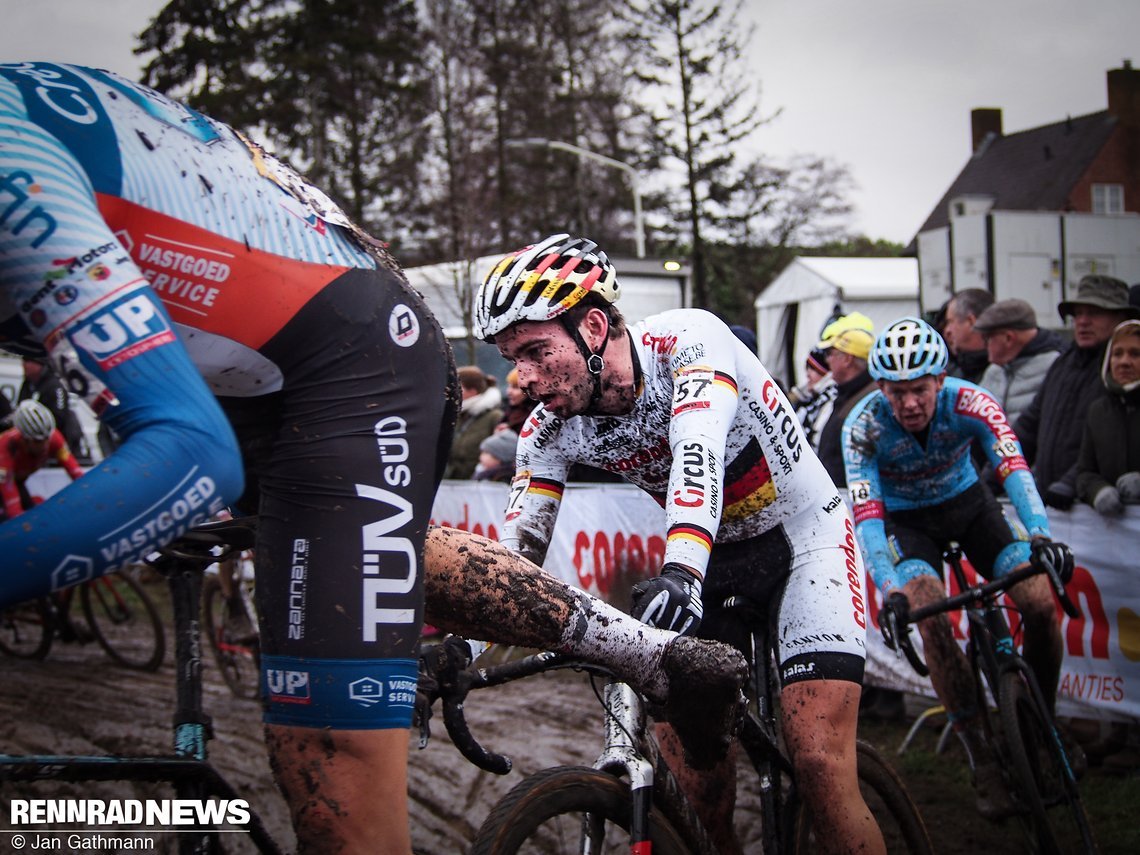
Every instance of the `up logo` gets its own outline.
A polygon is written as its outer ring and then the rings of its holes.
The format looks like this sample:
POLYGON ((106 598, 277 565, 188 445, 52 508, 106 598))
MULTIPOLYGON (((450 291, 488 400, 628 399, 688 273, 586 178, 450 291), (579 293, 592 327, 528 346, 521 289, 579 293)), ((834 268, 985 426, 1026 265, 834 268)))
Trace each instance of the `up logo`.
POLYGON ((310 684, 310 676, 308 672, 291 670, 275 669, 265 669, 266 679, 271 701, 288 703, 307 704, 311 703, 310 684))
POLYGON ((151 349, 175 341, 175 336, 165 318, 146 294, 136 294, 107 307, 102 307, 86 317, 70 336, 76 349, 88 352, 98 363, 101 369, 108 370, 151 349))

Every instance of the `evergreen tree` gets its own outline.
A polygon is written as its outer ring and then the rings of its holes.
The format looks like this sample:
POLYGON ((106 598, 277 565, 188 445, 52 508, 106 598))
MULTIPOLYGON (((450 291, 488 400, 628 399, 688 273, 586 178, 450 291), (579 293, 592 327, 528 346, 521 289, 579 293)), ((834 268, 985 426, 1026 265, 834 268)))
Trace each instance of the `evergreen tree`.
POLYGON ((664 167, 679 161, 683 172, 683 197, 674 200, 674 224, 676 239, 690 243, 694 304, 713 309, 705 255, 705 233, 719 225, 725 204, 733 193, 735 151, 765 120, 758 109, 758 93, 747 84, 742 60, 752 32, 741 24, 742 0, 726 6, 714 0, 627 0, 624 16, 629 26, 629 39, 645 56, 645 71, 639 76, 646 87, 642 97, 663 102, 652 111, 655 118, 651 146, 664 167))
POLYGON ((216 117, 266 140, 344 206, 348 214, 368 229, 398 245, 412 239, 423 218, 418 171, 426 148, 427 82, 415 0, 172 0, 140 37, 140 50, 157 52, 145 69, 145 82, 182 99, 216 117))

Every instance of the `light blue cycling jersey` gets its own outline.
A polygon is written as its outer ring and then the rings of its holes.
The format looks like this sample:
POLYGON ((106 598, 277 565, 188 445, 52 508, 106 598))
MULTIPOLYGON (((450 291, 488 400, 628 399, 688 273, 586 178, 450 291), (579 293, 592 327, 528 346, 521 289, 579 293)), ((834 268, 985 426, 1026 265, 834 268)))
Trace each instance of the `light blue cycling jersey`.
POLYGON ((889 573, 894 563, 883 522, 889 512, 933 507, 960 495, 979 480, 970 455, 971 442, 976 442, 991 463, 1029 536, 1049 536, 1048 520, 1020 444, 999 404, 984 388, 957 378, 947 378, 938 395, 935 412, 928 428, 925 446, 895 419, 889 401, 880 390, 861 400, 846 418, 841 436, 849 489, 858 535, 869 567, 879 585, 880 576, 889 573))

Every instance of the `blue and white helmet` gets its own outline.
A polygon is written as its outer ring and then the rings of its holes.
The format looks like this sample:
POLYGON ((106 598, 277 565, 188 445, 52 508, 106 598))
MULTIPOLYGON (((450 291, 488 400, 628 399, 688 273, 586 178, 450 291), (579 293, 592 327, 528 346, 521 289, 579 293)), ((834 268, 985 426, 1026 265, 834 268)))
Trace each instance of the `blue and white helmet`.
POLYGON ((875 379, 895 382, 911 380, 927 375, 940 376, 947 370, 948 354, 945 342, 936 330, 923 320, 912 317, 905 317, 893 322, 880 333, 871 351, 868 366, 871 376, 875 379))

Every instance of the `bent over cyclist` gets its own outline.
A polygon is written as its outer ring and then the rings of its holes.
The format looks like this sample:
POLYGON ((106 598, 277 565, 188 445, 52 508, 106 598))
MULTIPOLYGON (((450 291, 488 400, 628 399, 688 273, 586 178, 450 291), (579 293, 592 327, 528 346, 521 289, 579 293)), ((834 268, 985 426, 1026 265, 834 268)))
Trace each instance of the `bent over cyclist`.
MULTIPOLYGON (((1052 541, 1044 508, 1018 441, 1001 407, 984 388, 946 375, 948 357, 945 342, 924 320, 906 317, 892 323, 876 338, 868 368, 880 387, 857 405, 845 420, 842 445, 860 545, 875 582, 885 597, 899 590, 914 609, 945 598, 941 575, 943 549, 957 540, 983 578, 1000 577, 1032 560, 1073 569, 1069 547, 1052 541), (1016 534, 989 489, 978 477, 969 452, 974 443, 986 454, 1031 541, 1016 534)), ((948 618, 938 614, 919 623, 932 684, 965 748, 974 773, 978 812, 998 818, 1012 809, 997 763, 984 740, 967 659, 953 638, 948 618)), ((1048 578, 1039 574, 1009 589, 1022 613, 1025 655, 1051 707, 1055 699, 1062 655, 1059 624, 1048 578)))
MULTIPOLYGON (((560 234, 503 257, 487 275, 476 301, 476 332, 516 365, 520 386, 539 403, 522 427, 502 542, 539 564, 544 560, 570 467, 577 461, 616 473, 650 493, 665 508, 669 525, 661 574, 634 587, 634 614, 659 627, 735 642, 722 606, 728 595, 739 594, 770 607, 777 627, 784 732, 801 790, 818 822, 819 836, 837 851, 882 852, 882 838, 856 784, 855 731, 865 655, 862 571, 847 507, 806 441, 791 405, 758 360, 717 317, 700 310, 671 310, 628 327, 614 304, 621 292, 615 267, 593 241, 560 234)), ((680 769, 681 778, 723 852, 740 851, 732 827, 731 756, 710 770, 680 769)), ((677 746, 666 725, 662 745, 678 766, 677 746)))
POLYGON ((408 853, 407 730, 412 718, 425 594, 435 624, 496 640, 575 652, 602 661, 661 699, 686 686, 685 663, 694 656, 709 663, 709 687, 728 706, 743 677, 743 661, 722 649, 679 642, 551 579, 491 542, 461 532, 427 529, 431 506, 448 450, 457 401, 453 361, 441 329, 388 254, 315 188, 236 131, 160 94, 107 72, 55 63, 0 64, 0 347, 50 359, 72 392, 82 396, 123 441, 110 458, 69 487, 0 529, 0 606, 26 600, 137 561, 235 501, 260 513, 257 554, 263 700, 271 765, 289 805, 301 852, 408 853))
POLYGON ((27 399, 19 404, 12 415, 12 427, 0 434, 0 500, 2 504, 0 520, 14 518, 32 507, 37 500, 27 491, 26 480, 51 459, 56 460, 73 481, 84 474, 57 425, 53 414, 47 407, 35 400, 27 399))

